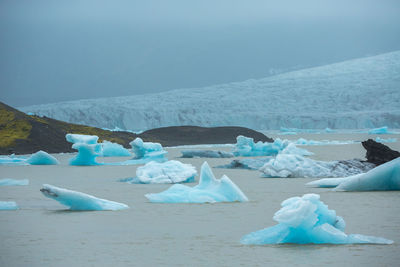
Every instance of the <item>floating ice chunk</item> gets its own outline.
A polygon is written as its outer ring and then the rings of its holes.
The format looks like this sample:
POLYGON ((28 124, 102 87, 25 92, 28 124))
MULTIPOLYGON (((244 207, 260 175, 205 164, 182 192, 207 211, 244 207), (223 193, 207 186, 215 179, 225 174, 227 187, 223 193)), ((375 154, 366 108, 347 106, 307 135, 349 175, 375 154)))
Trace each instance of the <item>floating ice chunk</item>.
POLYGON ((245 235, 241 240, 241 244, 252 245, 274 244, 285 243, 290 243, 305 244, 309 243, 324 244, 340 244, 363 243, 386 244, 392 244, 393 241, 386 239, 377 237, 358 235, 359 234, 348 235, 344 233, 345 225, 345 221, 339 216, 337 216, 335 211, 328 209, 327 205, 320 201, 320 196, 316 194, 306 194, 301 197, 293 197, 286 200, 281 203, 282 208, 276 212, 273 218, 278 224, 268 228, 245 235))
POLYGON ((203 203, 226 202, 232 202, 237 201, 241 202, 248 201, 247 197, 244 194, 225 174, 221 179, 217 180, 214 176, 211 169, 205 161, 201 167, 201 171, 199 184, 194 187, 190 187, 180 184, 175 184, 165 191, 154 194, 148 194, 144 195, 152 202, 165 203, 203 203))
POLYGON ((360 141, 346 141, 328 140, 323 140, 319 141, 311 140, 307 140, 303 138, 299 138, 295 143, 297 145, 340 145, 351 144, 360 143, 360 141))
POLYGON ((17 206, 16 202, 12 201, 0 201, 0 210, 15 210, 19 209, 18 204, 17 206))
POLYGON ((55 165, 59 164, 59 162, 56 158, 44 151, 41 150, 33 154, 27 159, 27 163, 31 164, 32 165, 55 165))
POLYGON ((397 134, 397 132, 395 132, 389 131, 388 127, 386 126, 382 127, 369 130, 368 133, 369 134, 397 134))
POLYGON ((385 138, 376 137, 375 141, 381 143, 392 143, 397 142, 397 138, 391 138, 383 139, 385 138))
POLYGON ((140 164, 144 164, 150 162, 150 161, 163 162, 167 161, 166 155, 168 152, 163 149, 160 143, 144 142, 141 138, 137 138, 129 144, 132 146, 132 150, 136 156, 133 159, 112 165, 123 165, 140 164))
MULTIPOLYGON (((347 178, 323 178, 325 179, 321 179, 307 183, 306 185, 312 187, 329 188, 333 188, 337 186, 347 178)), ((357 174, 356 176, 358 176, 357 174)))
POLYGON ((55 200, 66 206, 70 207, 70 210, 120 210, 130 208, 125 204, 116 202, 98 198, 84 193, 79 192, 61 188, 46 184, 44 184, 42 189, 40 189, 44 196, 55 200))
POLYGON ((27 161, 26 163, 27 158, 25 157, 16 157, 13 153, 12 155, 3 157, 0 157, 0 165, 28 165, 27 161))
POLYGON ((234 156, 232 153, 228 152, 221 151, 207 150, 183 150, 182 152, 181 150, 182 156, 182 158, 196 158, 194 157, 201 158, 230 158, 234 156))
POLYGON ((131 156, 131 154, 128 149, 124 148, 122 145, 115 143, 114 143, 107 141, 103 141, 103 143, 101 143, 102 149, 102 156, 105 157, 116 157, 131 156))
POLYGON ((96 162, 96 157, 101 156, 102 154, 102 148, 101 144, 97 143, 98 137, 89 135, 71 134, 66 134, 66 140, 73 143, 72 148, 78 150, 78 154, 74 157, 70 159, 69 164, 72 165, 79 165, 83 166, 96 165, 101 165, 101 163, 96 162))
POLYGON ((0 179, 0 186, 24 186, 29 184, 29 180, 27 179, 18 180, 14 179, 6 178, 4 179, 0 179))
POLYGON ((197 174, 195 167, 190 164, 184 164, 178 161, 172 160, 162 163, 158 163, 153 161, 148 163, 144 166, 137 168, 135 178, 130 178, 121 180, 121 181, 130 183, 149 184, 158 184, 179 183, 194 182, 195 178, 197 174))
POLYGON ((218 166, 218 168, 239 169, 259 170, 257 169, 259 169, 272 159, 273 158, 245 158, 243 159, 237 159, 233 160, 228 164, 226 165, 218 166))
POLYGON ((98 136, 92 135, 73 134, 66 134, 66 140, 71 143, 78 143, 93 144, 97 144, 98 138, 98 136))
POLYGON ((313 155, 314 153, 311 152, 305 149, 299 148, 293 143, 289 143, 283 150, 278 153, 285 154, 289 154, 305 156, 313 155))
POLYGON ((372 169, 376 165, 369 163, 356 160, 336 161, 326 162, 313 160, 299 155, 279 154, 277 156, 269 161, 259 169, 262 173, 262 177, 270 178, 275 177, 285 178, 316 177, 342 177, 361 173, 372 169))

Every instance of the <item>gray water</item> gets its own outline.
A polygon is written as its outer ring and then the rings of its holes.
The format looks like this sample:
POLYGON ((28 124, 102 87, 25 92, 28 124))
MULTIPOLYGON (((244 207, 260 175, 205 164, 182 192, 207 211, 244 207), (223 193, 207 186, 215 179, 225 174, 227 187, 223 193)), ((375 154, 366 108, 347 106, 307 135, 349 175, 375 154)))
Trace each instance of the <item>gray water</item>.
MULTIPOLYGON (((136 166, 103 166, 81 167, 66 165, 71 154, 56 154, 63 164, 56 166, 0 166, 0 178, 30 179, 30 186, 0 187, 0 201, 16 201, 21 209, 16 211, 0 211, 0 266, 159 266, 163 265, 180 266, 330 266, 398 266, 400 259, 400 192, 333 192, 327 189, 307 188, 303 184, 316 179, 268 179, 259 177, 260 172, 247 170, 212 169, 217 177, 227 174, 251 200, 247 203, 181 204, 154 204, 147 201, 143 194, 159 192, 166 189, 171 185, 135 185, 117 182, 121 178, 131 177, 135 175, 136 166), (280 203, 289 197, 300 196, 306 193, 319 193, 322 201, 346 220, 346 233, 371 235, 392 239, 395 243, 391 245, 281 245, 249 246, 241 245, 239 239, 250 232, 274 225, 273 215, 280 207, 280 203), (44 197, 39 190, 44 183, 79 191, 103 198, 128 204, 130 209, 121 211, 85 212, 68 211, 56 201, 44 197)), ((359 143, 354 145, 306 147, 316 153, 315 158, 324 160, 362 158, 365 152, 359 143)), ((206 159, 211 166, 227 164, 231 159, 206 159)), ((179 159, 183 162, 194 164, 198 171, 204 159, 179 159)), ((179 157, 181 148, 169 148, 169 159, 179 157)), ((346 140, 356 140, 365 136, 347 135, 346 140)), ((119 161, 127 158, 100 159, 99 161, 119 161)), ((400 149, 400 143, 387 144, 394 149, 400 149)), ((339 140, 335 136, 321 139, 339 140)), ((296 139, 305 135, 296 135, 296 139)), ((220 148, 227 151, 231 148, 220 148)))

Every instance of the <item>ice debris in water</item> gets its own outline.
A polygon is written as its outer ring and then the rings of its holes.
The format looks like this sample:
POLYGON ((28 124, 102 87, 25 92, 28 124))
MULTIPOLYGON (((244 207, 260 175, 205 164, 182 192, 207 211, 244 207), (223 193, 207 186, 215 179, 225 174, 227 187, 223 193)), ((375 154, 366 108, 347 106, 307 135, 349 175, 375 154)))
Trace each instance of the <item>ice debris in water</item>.
POLYGON ((289 243, 304 244, 312 243, 321 244, 345 244, 362 243, 385 244, 391 244, 394 242, 384 238, 354 234, 347 235, 344 231, 345 227, 345 222, 342 217, 336 215, 336 211, 328 209, 327 205, 320 201, 320 196, 316 194, 306 194, 301 197, 293 197, 286 200, 281 203, 282 208, 276 212, 273 218, 278 224, 274 226, 245 235, 241 240, 241 244, 253 245, 289 243))
POLYGON ((108 141, 103 141, 103 143, 101 143, 102 149, 102 156, 105 157, 116 157, 131 156, 131 154, 128 149, 125 148, 121 145, 117 143, 113 143, 108 141))
POLYGON ((56 158, 44 151, 41 150, 33 154, 27 159, 27 163, 31 164, 32 165, 55 165, 59 164, 59 162, 56 158))
POLYGON ((330 140, 323 140, 319 141, 313 140, 308 140, 303 138, 299 138, 295 143, 297 145, 342 145, 349 144, 362 143, 359 141, 354 141, 346 140, 348 141, 330 140))
POLYGON ((237 142, 232 153, 236 156, 242 156, 246 157, 255 156, 271 156, 276 155, 279 153, 293 154, 306 155, 311 155, 312 153, 304 149, 298 148, 294 144, 287 140, 282 140, 278 138, 272 143, 266 142, 264 143, 260 141, 254 144, 254 139, 239 135, 237 138, 237 142))
POLYGON ((397 138, 391 138, 383 139, 385 138, 376 137, 375 141, 381 143, 392 143, 397 142, 397 138))
POLYGON ((381 165, 365 173, 339 179, 334 179, 333 181, 330 179, 323 179, 311 182, 307 184, 308 186, 319 187, 335 187, 334 191, 335 190, 340 191, 371 191, 400 190, 400 157, 391 161, 381 165))
POLYGON ((221 151, 207 150, 183 150, 182 152, 181 150, 182 156, 182 158, 230 158, 234 156, 232 153, 228 152, 221 151))
POLYGON ((259 169, 272 159, 272 157, 267 157, 269 158, 248 158, 238 159, 232 160, 229 164, 218 166, 218 168, 238 169, 242 169, 257 170, 259 169))
POLYGON ((101 144, 97 143, 98 136, 75 134, 66 134, 66 141, 73 143, 72 148, 78 150, 78 154, 69 161, 69 165, 84 165, 82 166, 91 165, 102 165, 96 161, 96 157, 101 156, 102 154, 102 148, 101 144))
POLYGON ((152 161, 141 167, 137 168, 135 178, 126 178, 119 181, 135 184, 160 184, 181 183, 194 182, 197 172, 194 166, 190 164, 185 164, 176 160, 173 160, 162 163, 152 161))
POLYGON ((79 192, 61 188, 46 184, 45 183, 40 191, 47 197, 53 199, 66 206, 70 207, 70 210, 98 210, 121 210, 129 208, 126 204, 116 202, 98 198, 84 193, 79 192))
POLYGON ((15 203, 17 202, 11 201, 0 201, 0 210, 17 210, 19 208, 17 204, 15 203))
POLYGON ((167 161, 166 155, 168 152, 164 150, 160 143, 144 142, 141 138, 137 138, 130 143, 131 147, 132 145, 132 150, 135 155, 135 157, 131 159, 114 165, 123 165, 140 164, 144 164, 150 162, 150 161, 163 162, 167 161))
POLYGON ((18 157, 13 154, 9 156, 0 157, 0 165, 28 165, 27 161, 26 163, 27 157, 18 157))
POLYGON ((396 132, 389 131, 388 127, 387 126, 383 126, 383 127, 372 129, 368 131, 368 134, 396 134, 396 132))
POLYGON ((27 179, 18 180, 14 179, 6 178, 4 179, 0 179, 0 186, 24 186, 29 184, 29 180, 27 179))
POLYGON ((366 162, 362 162, 359 160, 333 161, 330 162, 318 161, 298 155, 284 154, 278 154, 277 157, 270 160, 263 166, 259 169, 262 173, 262 177, 271 178, 275 177, 282 178, 296 178, 327 177, 342 177, 362 173, 372 169, 376 165, 366 162))
POLYGON ((151 202, 166 203, 203 203, 226 202, 233 202, 235 201, 244 202, 249 200, 240 189, 225 175, 220 179, 216 179, 212 171, 207 162, 204 162, 201 169, 199 184, 193 187, 189 187, 181 184, 172 185, 169 189, 160 193, 150 194, 145 195, 151 202))

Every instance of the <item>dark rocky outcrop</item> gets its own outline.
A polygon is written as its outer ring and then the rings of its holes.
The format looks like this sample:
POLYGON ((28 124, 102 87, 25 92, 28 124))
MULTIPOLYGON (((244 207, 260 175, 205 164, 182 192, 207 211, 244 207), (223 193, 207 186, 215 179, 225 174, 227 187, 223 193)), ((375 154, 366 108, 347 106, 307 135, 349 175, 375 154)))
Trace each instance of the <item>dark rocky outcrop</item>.
POLYGON ((363 141, 362 143, 363 147, 367 150, 366 154, 367 162, 373 163, 377 165, 380 165, 399 157, 400 157, 400 152, 392 150, 387 146, 381 143, 379 143, 371 139, 366 140, 368 141, 363 141))

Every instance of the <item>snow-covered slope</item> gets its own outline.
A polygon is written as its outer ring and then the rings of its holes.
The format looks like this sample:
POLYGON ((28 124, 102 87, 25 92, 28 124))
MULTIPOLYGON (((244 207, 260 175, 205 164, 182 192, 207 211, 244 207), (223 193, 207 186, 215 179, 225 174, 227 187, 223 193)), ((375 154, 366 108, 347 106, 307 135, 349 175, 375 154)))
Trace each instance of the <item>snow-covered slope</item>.
POLYGON ((217 126, 232 125, 249 127, 255 129, 277 129, 281 127, 309 128, 370 128, 386 125, 392 128, 400 128, 400 51, 390 53, 286 73, 262 79, 218 85, 200 88, 174 90, 162 93, 82 100, 24 107, 20 110, 71 122, 101 127, 140 130, 166 126, 179 125, 217 126))

